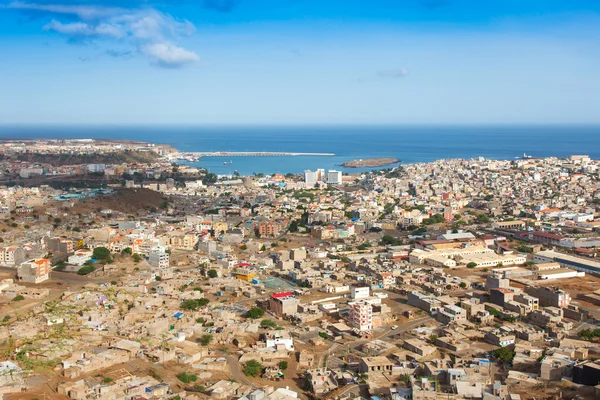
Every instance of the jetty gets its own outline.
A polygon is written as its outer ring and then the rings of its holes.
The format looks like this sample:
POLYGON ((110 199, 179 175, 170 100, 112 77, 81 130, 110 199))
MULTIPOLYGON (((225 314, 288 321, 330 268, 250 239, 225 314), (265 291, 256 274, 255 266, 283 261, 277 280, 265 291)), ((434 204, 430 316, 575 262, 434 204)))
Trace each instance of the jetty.
POLYGON ((214 152, 188 152, 174 153, 169 155, 169 158, 184 160, 197 160, 203 157, 285 157, 308 156, 322 156, 327 157, 336 155, 332 153, 311 153, 289 152, 238 152, 216 151, 214 152))

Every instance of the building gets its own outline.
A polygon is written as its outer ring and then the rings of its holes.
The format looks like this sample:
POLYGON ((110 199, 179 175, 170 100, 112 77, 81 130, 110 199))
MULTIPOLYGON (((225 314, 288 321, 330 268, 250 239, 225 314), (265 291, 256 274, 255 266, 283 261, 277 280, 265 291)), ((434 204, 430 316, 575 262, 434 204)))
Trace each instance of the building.
POLYGON ((284 331, 274 331, 267 334, 266 339, 266 347, 271 348, 276 348, 280 345, 284 345, 287 351, 295 351, 294 346, 293 339, 288 332, 284 331))
POLYGON ((359 369, 361 374, 368 374, 372 372, 384 372, 391 373, 394 363, 384 356, 379 356, 375 357, 364 357, 360 359, 359 364, 359 369))
POLYGON ((165 252, 156 251, 152 251, 149 255, 149 257, 148 261, 151 266, 152 267, 156 269, 165 269, 169 267, 169 254, 165 252))
POLYGON ((25 282, 32 283, 40 283, 49 279, 49 275, 51 268, 50 259, 42 259, 33 260, 23 263, 18 267, 17 272, 18 279, 25 282))
POLYGON ((350 303, 349 323, 355 328, 356 328, 362 332, 369 331, 373 330, 373 309, 371 304, 364 300, 362 300, 351 304, 350 303))
POLYGON ((568 307, 571 301, 571 297, 569 293, 557 288, 545 287, 527 286, 525 288, 525 292, 530 295, 539 299, 539 305, 542 307, 558 307, 563 308, 568 307))
POLYGON ((366 299, 366 298, 370 297, 370 287, 368 286, 351 286, 350 289, 351 298, 354 300, 366 299))
POLYGON ((317 172, 308 170, 305 170, 304 175, 304 179, 306 184, 314 184, 318 181, 317 176, 317 172))
POLYGON ((86 249, 80 249, 82 250, 77 250, 73 255, 69 256, 68 261, 68 263, 72 265, 83 266, 85 262, 91 259, 93 252, 92 250, 86 249))
POLYGON ((600 274, 600 263, 598 262, 583 258, 560 253, 553 251, 540 251, 534 255, 534 261, 537 263, 550 263, 554 262, 565 268, 569 268, 578 271, 590 273, 600 274))
POLYGON ((327 174, 327 183, 330 184, 337 185, 342 184, 342 172, 340 171, 333 170, 329 170, 327 174))
POLYGON ((296 314, 298 310, 298 306, 299 300, 290 292, 281 292, 279 293, 275 293, 270 296, 269 303, 269 307, 271 312, 275 315, 279 317, 283 317, 289 315, 296 314))

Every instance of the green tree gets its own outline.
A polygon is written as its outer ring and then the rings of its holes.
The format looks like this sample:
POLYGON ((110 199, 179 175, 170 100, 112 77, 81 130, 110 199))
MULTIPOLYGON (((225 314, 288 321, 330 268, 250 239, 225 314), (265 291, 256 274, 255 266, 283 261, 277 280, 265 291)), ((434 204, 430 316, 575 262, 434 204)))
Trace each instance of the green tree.
POLYGON ((464 289, 465 288, 467 287, 467 284, 464 282, 460 282, 459 286, 464 289))
POLYGON ((294 232, 298 232, 298 222, 294 220, 294 221, 291 222, 289 228, 289 232, 296 233, 294 232))
POLYGON ((258 319, 263 317, 265 313, 264 310, 261 309, 257 307, 252 307, 247 313, 247 317, 253 319, 258 319))
POLYGON ((14 302, 23 301, 25 299, 24 296, 20 295, 15 296, 12 300, 14 302))
POLYGON ((208 346, 213 340, 213 336, 210 334, 205 334, 200 337, 199 342, 200 342, 202 346, 208 346))
POLYGON ((122 256, 123 255, 132 255, 132 248, 129 247, 124 249, 121 251, 122 256))
POLYGON ((256 360, 250 360, 244 365, 243 372, 246 376, 257 377, 262 373, 263 367, 261 363, 256 360))
POLYGON ((505 364, 509 363, 514 357, 516 353, 515 352, 515 351, 507 347, 501 347, 501 348, 494 350, 492 354, 496 358, 500 360, 505 364))
POLYGON ((188 374, 184 372, 177 374, 177 378, 182 382, 186 384, 194 382, 198 381, 197 380, 197 376, 193 374, 188 374))
POLYGON ((132 257, 134 262, 137 263, 139 263, 142 259, 142 258, 139 254, 135 253, 132 257))
POLYGON ((199 299, 191 299, 185 300, 180 304, 180 308, 184 310, 193 311, 199 310, 200 308, 204 307, 209 304, 210 300, 203 298, 199 299))
POLYGON ((212 269, 207 271, 207 275, 211 278, 215 278, 218 277, 218 272, 214 269, 212 269))
POLYGON ((277 323, 269 319, 263 319, 261 322, 260 326, 263 328, 267 329, 274 329, 278 327, 277 323))
POLYGON ((78 275, 87 275, 95 271, 95 267, 91 265, 87 265, 79 269, 77 272, 78 275))
POLYGON ((286 361, 280 361, 278 364, 279 369, 283 371, 285 371, 288 367, 288 362, 286 361))
POLYGON ((92 257, 97 260, 106 260, 110 259, 110 250, 105 247, 98 247, 93 250, 93 254, 92 257))
POLYGON ((473 268, 477 267, 477 263, 473 262, 471 262, 467 264, 467 268, 473 268))

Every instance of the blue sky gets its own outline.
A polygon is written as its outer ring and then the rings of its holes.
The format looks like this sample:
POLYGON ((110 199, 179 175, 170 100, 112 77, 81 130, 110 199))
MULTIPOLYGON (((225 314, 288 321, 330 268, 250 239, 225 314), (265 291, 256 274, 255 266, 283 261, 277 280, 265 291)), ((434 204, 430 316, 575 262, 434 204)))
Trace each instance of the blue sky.
POLYGON ((127 0, 62 0, 12 1, 0 0, 0 123, 19 124, 505 124, 600 124, 600 0, 285 0, 127 0))

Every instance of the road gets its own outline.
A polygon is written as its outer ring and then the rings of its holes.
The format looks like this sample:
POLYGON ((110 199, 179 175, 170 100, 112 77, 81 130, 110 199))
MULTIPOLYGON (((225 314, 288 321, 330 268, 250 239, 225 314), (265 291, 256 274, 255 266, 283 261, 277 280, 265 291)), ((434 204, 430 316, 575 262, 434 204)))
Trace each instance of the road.
POLYGON ((256 385, 247 378, 242 371, 241 366, 237 359, 227 354, 221 354, 226 360, 231 374, 234 380, 240 383, 251 387, 256 388, 256 385))

